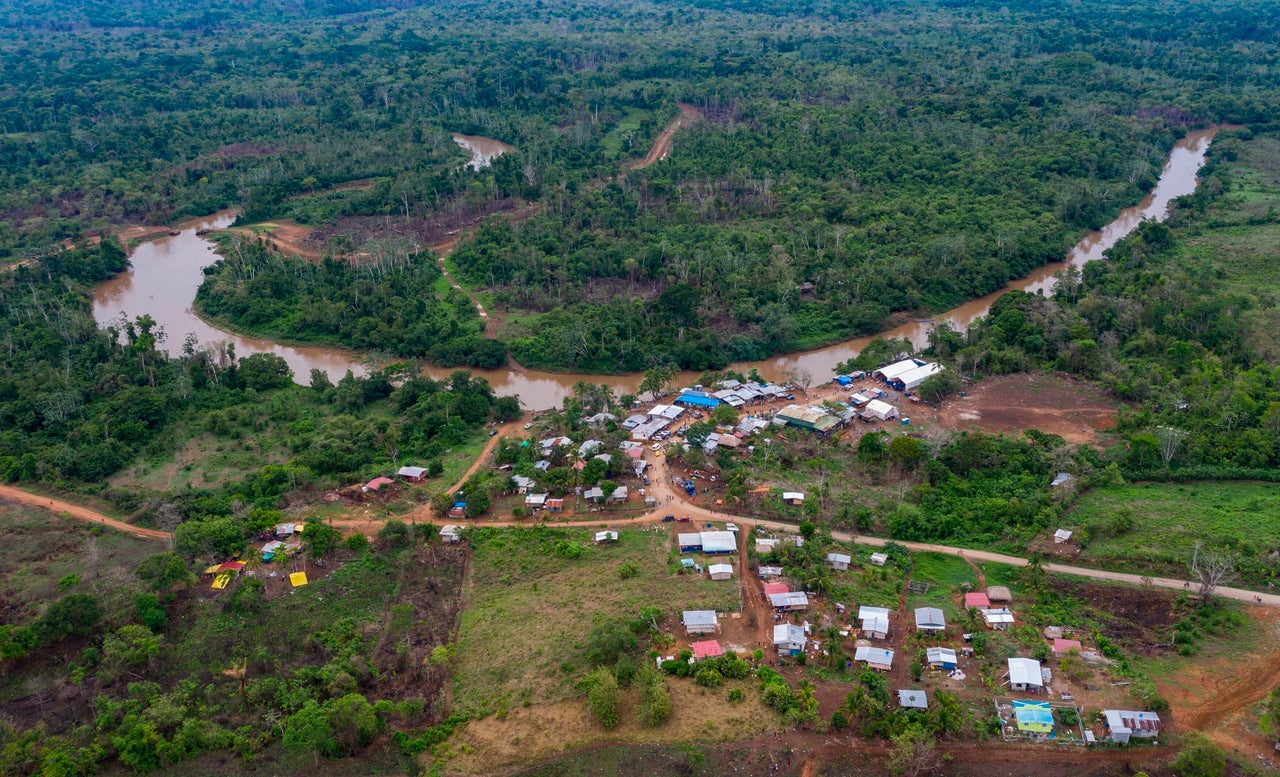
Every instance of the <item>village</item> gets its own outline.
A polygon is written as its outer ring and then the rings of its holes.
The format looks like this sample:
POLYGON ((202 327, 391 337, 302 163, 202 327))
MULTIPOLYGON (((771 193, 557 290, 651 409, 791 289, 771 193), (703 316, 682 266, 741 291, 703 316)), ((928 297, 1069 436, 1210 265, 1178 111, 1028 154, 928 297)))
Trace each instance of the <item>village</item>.
MULTIPOLYGON (((581 527, 582 543, 607 551, 621 536, 645 525, 664 527, 671 574, 723 585, 738 607, 666 610, 661 625, 671 638, 653 659, 667 673, 734 655, 791 680, 850 678, 819 685, 825 705, 834 706, 842 684, 868 671, 882 677, 896 709, 906 714, 927 714, 941 694, 967 707, 975 718, 996 716, 999 736, 1010 742, 1088 745, 1159 739, 1162 724, 1159 711, 1145 708, 1112 673, 1115 651, 1106 637, 1081 626, 1043 621, 1017 607, 1021 581, 1011 570, 932 553, 913 554, 892 541, 873 548, 805 522, 806 493, 782 485, 752 488, 791 511, 791 525, 728 514, 716 457, 751 456, 756 446, 787 430, 820 436, 857 435, 881 428, 900 435, 913 429, 902 404, 919 414, 931 411, 910 393, 940 366, 909 358, 872 372, 838 375, 830 384, 808 389, 727 378, 715 386, 681 388, 669 402, 635 404, 627 417, 602 410, 571 422, 561 413, 548 413, 496 433, 470 476, 430 506, 445 545, 465 545, 471 527, 541 524, 581 527), (487 489, 484 514, 469 511, 480 489, 487 489), (567 435, 576 429, 592 435, 580 443, 567 435)), ((250 572, 285 590, 309 583, 307 561, 299 551, 305 524, 283 523, 266 534, 250 572)), ((407 465, 388 475, 332 494, 330 500, 376 508, 392 494, 415 493, 431 475, 426 467, 407 465)), ((225 589, 247 566, 240 559, 206 568, 213 589, 225 589)), ((1051 541, 1068 544, 1072 532, 1058 529, 1051 541)), ((1047 488, 1058 488, 1071 480, 1062 472, 1047 488)))

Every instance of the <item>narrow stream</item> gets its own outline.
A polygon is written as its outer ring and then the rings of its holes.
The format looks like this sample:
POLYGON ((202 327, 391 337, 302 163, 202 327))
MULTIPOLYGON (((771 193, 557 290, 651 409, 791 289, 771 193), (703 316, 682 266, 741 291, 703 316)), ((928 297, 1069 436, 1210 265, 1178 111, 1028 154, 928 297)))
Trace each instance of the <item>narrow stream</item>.
MULTIPOLYGON (((96 287, 93 313, 100 326, 123 316, 151 315, 168 335, 162 346, 171 354, 179 352, 187 333, 194 333, 202 345, 224 340, 234 344, 236 356, 270 352, 285 358, 299 383, 307 383, 312 369, 323 369, 335 382, 349 369, 360 375, 364 370, 362 355, 348 350, 308 346, 289 346, 227 332, 202 321, 190 307, 203 277, 201 269, 217 260, 212 243, 196 234, 198 230, 229 226, 235 214, 223 212, 182 224, 177 235, 162 237, 140 245, 131 255, 132 269, 96 287)), ((1208 129, 1188 134, 1173 147, 1155 189, 1139 204, 1126 210, 1101 230, 1090 234, 1074 247, 1063 262, 1049 264, 997 291, 934 317, 936 322, 948 321, 961 330, 988 311, 996 298, 1008 290, 1052 293, 1054 274, 1069 265, 1078 266, 1096 259, 1145 219, 1164 220, 1171 200, 1194 192, 1199 171, 1215 130, 1208 129)), ((642 377, 638 375, 610 376, 503 370, 472 370, 476 375, 487 379, 499 395, 518 395, 527 408, 544 409, 560 405, 578 381, 609 384, 617 393, 634 392, 642 377)), ((755 367, 766 379, 781 380, 790 369, 804 370, 821 382, 834 374, 835 365, 857 355, 872 337, 865 337, 810 351, 732 366, 745 372, 755 367)), ((474 154, 470 165, 483 164, 512 147, 489 139, 455 135, 454 140, 474 154)), ((933 323, 914 322, 877 335, 907 339, 923 347, 933 323)), ((428 373, 444 378, 454 370, 433 368, 428 373)))

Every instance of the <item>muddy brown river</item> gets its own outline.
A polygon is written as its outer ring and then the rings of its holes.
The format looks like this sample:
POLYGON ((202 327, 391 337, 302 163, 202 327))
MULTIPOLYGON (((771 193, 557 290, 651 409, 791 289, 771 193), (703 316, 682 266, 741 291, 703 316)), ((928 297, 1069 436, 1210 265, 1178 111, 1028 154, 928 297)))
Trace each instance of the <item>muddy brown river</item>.
POLYGON ((471 154, 471 158, 465 166, 473 170, 478 170, 491 164, 494 159, 509 151, 513 151, 515 147, 494 139, 478 136, 472 136, 455 133, 452 136, 453 141, 471 154))
MULTIPOLYGON (((196 235, 197 230, 230 225, 235 214, 224 212, 185 223, 176 236, 166 236, 140 245, 131 256, 132 269, 96 287, 93 313, 99 324, 149 313, 167 333, 162 346, 172 353, 178 353, 187 334, 193 332, 202 345, 224 340, 233 343, 238 357, 261 352, 277 354, 288 362, 298 382, 307 383, 311 369, 323 369, 335 382, 349 369, 360 375, 365 369, 363 355, 352 351, 320 347, 286 345, 227 332, 202 321, 191 308, 195 293, 203 278, 201 269, 217 260, 212 242, 196 235)), ((1171 200, 1194 192, 1199 171, 1215 129, 1192 132, 1173 147, 1156 187, 1141 203, 1122 212, 1114 221, 1080 241, 1062 262, 1049 264, 997 291, 934 317, 934 322, 948 321, 961 330, 986 313, 997 296, 1009 290, 1052 293, 1054 274, 1069 265, 1079 266, 1096 259, 1145 219, 1165 219, 1171 200)), ((608 376, 505 370, 472 370, 489 381, 498 395, 518 395, 525 407, 538 410, 559 406, 578 380, 608 384, 620 393, 635 391, 641 375, 608 376)), ((867 336, 811 351, 733 365, 744 372, 754 367, 767 379, 780 380, 792 369, 807 371, 818 383, 833 376, 836 364, 856 356, 871 338, 867 336)), ((884 332, 878 336, 906 338, 923 347, 932 322, 916 322, 884 332)), ((471 164, 484 164, 511 147, 494 140, 483 152, 466 144, 477 138, 455 135, 454 139, 473 153, 471 164)), ((430 369, 432 376, 446 377, 452 369, 430 369)))

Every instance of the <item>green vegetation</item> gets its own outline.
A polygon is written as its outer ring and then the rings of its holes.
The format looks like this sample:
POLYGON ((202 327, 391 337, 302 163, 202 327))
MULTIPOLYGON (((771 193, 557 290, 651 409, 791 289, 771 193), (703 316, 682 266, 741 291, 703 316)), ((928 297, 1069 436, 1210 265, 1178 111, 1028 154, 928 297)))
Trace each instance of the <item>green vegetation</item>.
MULTIPOLYGON (((674 572, 666 562, 669 536, 653 530, 620 530, 618 543, 594 547, 589 530, 560 530, 538 527, 524 529, 474 528, 467 537, 475 546, 467 605, 461 620, 453 695, 456 712, 480 716, 530 703, 559 699, 575 694, 575 684, 601 663, 612 668, 618 657, 636 645, 629 619, 638 618, 645 607, 657 607, 666 629, 676 629, 682 609, 740 610, 738 586, 674 572), (634 577, 622 578, 617 569, 628 562, 641 570, 634 577)), ((641 635, 650 631, 649 623, 638 622, 641 635)))
POLYGON ((459 553, 412 547, 332 553, 323 567, 299 557, 291 563, 310 572, 311 584, 293 590, 278 569, 255 562, 224 591, 211 591, 207 576, 198 582, 173 553, 156 554, 158 543, 64 523, 14 507, 0 510, 4 580, 13 609, 0 637, 8 681, 0 690, 0 697, 10 714, 0 752, 0 770, 7 774, 92 774, 114 762, 139 772, 170 768, 213 753, 249 763, 264 756, 297 768, 317 757, 340 758, 360 754, 378 732, 433 724, 439 718, 433 704, 447 676, 447 668, 429 664, 429 656, 450 638, 463 562, 459 553))
POLYGON ((1275 577, 1274 564, 1269 554, 1280 544, 1280 528, 1273 519, 1280 511, 1280 485, 1265 483, 1194 482, 1177 484, 1152 483, 1093 489, 1083 495, 1062 520, 1068 525, 1080 527, 1087 533, 1081 558, 1101 567, 1142 570, 1155 575, 1187 575, 1195 543, 1200 542, 1235 555, 1242 580, 1249 585, 1261 585, 1275 577))

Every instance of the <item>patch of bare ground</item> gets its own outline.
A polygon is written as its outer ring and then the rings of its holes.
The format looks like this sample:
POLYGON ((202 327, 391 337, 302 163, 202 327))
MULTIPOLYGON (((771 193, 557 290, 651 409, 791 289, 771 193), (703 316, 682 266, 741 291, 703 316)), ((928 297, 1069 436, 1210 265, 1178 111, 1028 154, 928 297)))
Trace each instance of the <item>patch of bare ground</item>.
POLYGON ((695 685, 691 680, 670 678, 667 682, 672 703, 672 716, 659 727, 646 727, 637 720, 636 711, 640 700, 638 687, 626 690, 620 708, 622 723, 608 732, 590 717, 584 698, 572 699, 510 710, 503 718, 493 715, 470 723, 450 740, 451 757, 446 773, 456 775, 494 775, 515 773, 536 761, 565 755, 580 749, 604 743, 651 744, 697 742, 731 742, 765 734, 781 728, 782 718, 762 704, 754 681, 730 682, 718 689, 708 689, 695 685), (745 700, 732 704, 726 699, 729 688, 745 688, 745 700))
POLYGON ((396 217, 374 216, 356 216, 339 218, 335 223, 317 228, 312 234, 312 241, 327 253, 344 254, 350 252, 350 246, 360 246, 371 240, 383 240, 390 238, 408 240, 419 246, 435 246, 455 238, 487 217, 501 213, 513 214, 511 218, 521 218, 517 215, 537 208, 513 197, 473 203, 455 201, 443 204, 440 210, 427 217, 405 219, 396 217))
POLYGON ((1017 434, 1031 428, 1057 435, 1074 444, 1097 444, 1100 439, 1100 433, 1114 426, 1116 413, 1121 403, 1107 397, 1097 386, 1061 375, 1021 373, 984 379, 966 388, 967 396, 947 400, 937 413, 938 423, 948 429, 1017 434))

